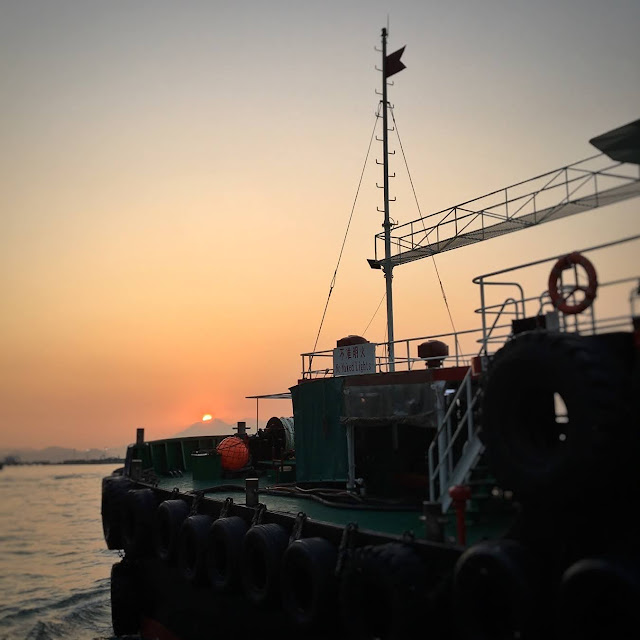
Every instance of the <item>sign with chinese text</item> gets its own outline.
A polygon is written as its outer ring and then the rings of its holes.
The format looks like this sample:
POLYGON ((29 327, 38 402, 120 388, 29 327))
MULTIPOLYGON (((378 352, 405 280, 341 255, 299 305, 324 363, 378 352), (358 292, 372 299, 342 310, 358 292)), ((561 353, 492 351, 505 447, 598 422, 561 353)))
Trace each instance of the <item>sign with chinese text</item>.
POLYGON ((334 376, 340 376, 364 374, 375 373, 376 369, 375 352, 375 344, 371 343, 364 343, 362 344, 352 345, 340 347, 333 349, 333 366, 334 376))

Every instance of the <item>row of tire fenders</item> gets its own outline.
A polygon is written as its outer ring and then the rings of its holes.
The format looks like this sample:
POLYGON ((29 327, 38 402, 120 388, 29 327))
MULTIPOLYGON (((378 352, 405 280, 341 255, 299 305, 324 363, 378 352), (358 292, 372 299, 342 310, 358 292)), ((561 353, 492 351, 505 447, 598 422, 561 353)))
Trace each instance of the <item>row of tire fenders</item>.
MULTIPOLYGON (((279 523, 261 523, 262 504, 257 506, 255 519, 249 523, 239 516, 228 515, 225 506, 218 518, 194 512, 193 506, 177 495, 159 503, 156 493, 150 488, 139 488, 127 477, 116 475, 103 479, 102 502, 102 517, 105 540, 109 549, 124 549, 126 559, 154 555, 163 561, 177 567, 184 580, 197 587, 209 587, 219 594, 243 594, 246 601, 258 607, 280 604, 296 627, 305 628, 334 623, 338 611, 348 611, 349 625, 371 626, 373 600, 397 591, 398 608, 396 625, 403 628, 410 623, 410 613, 414 608, 418 582, 422 582, 421 561, 408 545, 398 542, 365 546, 355 550, 348 563, 344 562, 337 547, 323 537, 296 537, 301 528, 300 513, 290 535, 279 523)), ((115 593, 116 600, 123 602, 126 610, 121 613, 113 611, 114 631, 118 634, 136 633, 139 622, 128 598, 115 593)), ((112 576, 112 608, 116 607, 113 581, 125 578, 120 565, 114 565, 112 576)), ((387 601, 384 605, 384 617, 393 616, 393 604, 387 601)))
MULTIPOLYGON (((423 561, 408 543, 395 542, 357 547, 346 557, 329 541, 320 537, 296 537, 296 523, 291 534, 277 523, 262 523, 259 517, 250 523, 238 516, 228 515, 224 506, 219 518, 193 512, 191 504, 176 496, 159 503, 155 492, 151 488, 135 489, 131 480, 122 476, 104 478, 102 510, 104 534, 109 549, 125 549, 125 559, 154 554, 166 563, 176 565, 185 580, 195 586, 208 586, 219 594, 243 594, 246 601, 258 607, 280 604, 294 625, 303 629, 334 623, 341 613, 341 623, 363 637, 402 638, 427 614, 432 627, 453 625, 459 628, 460 637, 519 637, 538 625, 540 581, 534 556, 517 540, 501 539, 481 542, 462 552, 451 571, 431 576, 423 561)), ((638 596, 638 572, 620 563, 588 558, 571 566, 561 578, 559 608, 563 613, 560 625, 582 619, 581 629, 588 628, 591 611, 613 608, 628 616, 628 600, 638 596)), ((140 620, 130 597, 114 582, 125 578, 119 563, 112 573, 112 601, 114 632, 119 635, 138 632, 140 620)))

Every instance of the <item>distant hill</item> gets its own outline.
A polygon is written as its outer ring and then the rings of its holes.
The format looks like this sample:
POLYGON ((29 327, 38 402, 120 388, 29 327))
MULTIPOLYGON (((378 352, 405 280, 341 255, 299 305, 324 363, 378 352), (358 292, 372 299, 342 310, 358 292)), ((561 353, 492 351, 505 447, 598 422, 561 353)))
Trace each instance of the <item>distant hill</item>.
MULTIPOLYGON (((77 461, 96 460, 113 458, 124 459, 128 443, 120 447, 113 447, 101 449, 95 448, 84 450, 55 446, 39 449, 23 447, 13 448, 0 448, 0 461, 4 461, 8 457, 14 458, 18 461, 23 463, 42 462, 60 463, 66 461, 77 461)), ((234 428, 238 424, 229 424, 219 419, 205 422, 196 422, 170 437, 181 437, 215 435, 232 435, 237 432, 234 428)), ((249 434, 255 433, 255 421, 246 420, 249 434)))
POLYGON ((124 458, 126 453, 126 446, 101 449, 92 449, 78 450, 74 448, 56 447, 48 447, 43 449, 23 448, 4 448, 0 449, 0 461, 8 457, 13 457, 24 463, 46 461, 54 463, 59 463, 64 461, 81 460, 97 460, 109 458, 124 458))

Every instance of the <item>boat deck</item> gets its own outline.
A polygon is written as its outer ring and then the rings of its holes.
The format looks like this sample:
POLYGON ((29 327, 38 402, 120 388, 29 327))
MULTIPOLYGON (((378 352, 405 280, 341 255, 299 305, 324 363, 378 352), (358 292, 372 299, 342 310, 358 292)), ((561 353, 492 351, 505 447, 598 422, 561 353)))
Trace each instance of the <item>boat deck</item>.
MULTIPOLYGON (((274 484, 269 476, 259 477, 259 502, 265 505, 268 511, 294 517, 301 512, 306 514, 308 520, 340 526, 355 522, 360 530, 400 537, 408 535, 417 539, 426 539, 425 526, 422 518, 423 512, 421 507, 403 509, 391 503, 389 507, 376 508, 368 503, 360 507, 341 504, 326 504, 324 499, 311 492, 296 491, 295 483, 274 484)), ((179 477, 158 477, 158 487, 167 491, 177 490, 181 494, 197 494, 202 491, 203 498, 221 502, 230 497, 236 505, 246 506, 245 478, 222 478, 218 480, 194 480, 191 472, 185 472, 179 477)), ((502 534, 513 518, 512 513, 504 513, 504 518, 485 518, 477 503, 471 501, 465 516, 468 543, 502 534)), ((445 541, 455 543, 457 539, 457 528, 456 515, 453 511, 441 516, 445 541)))

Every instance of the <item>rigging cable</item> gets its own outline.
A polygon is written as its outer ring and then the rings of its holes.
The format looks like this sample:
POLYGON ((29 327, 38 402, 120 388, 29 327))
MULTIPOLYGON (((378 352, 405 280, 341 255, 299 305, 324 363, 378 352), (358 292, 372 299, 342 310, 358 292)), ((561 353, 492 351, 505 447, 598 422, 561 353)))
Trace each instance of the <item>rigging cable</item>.
MULTIPOLYGON (((393 107, 389 105, 396 133, 409 179, 416 203, 417 208, 425 231, 426 229, 414 185, 408 165, 406 157, 399 133, 393 107)), ((434 255, 432 255, 433 264, 437 275, 442 294, 453 331, 457 349, 460 351, 460 346, 456 330, 451 312, 446 296, 443 284, 437 266, 434 255)), ((429 237, 430 233, 427 233, 427 240, 429 237)))
POLYGON ((368 329, 375 318, 382 304, 386 297, 386 292, 384 293, 374 313, 366 327, 362 333, 363 338, 365 336, 368 329))
MULTIPOLYGON (((335 285, 338 271, 348 235, 356 204, 370 152, 376 129, 377 121, 380 117, 380 105, 375 115, 375 120, 366 155, 357 188, 347 226, 343 240, 335 270, 330 284, 330 288, 329 292, 316 338, 313 351, 315 353, 333 289, 335 285)), ((313 359, 313 355, 310 356, 309 366, 313 359)))

